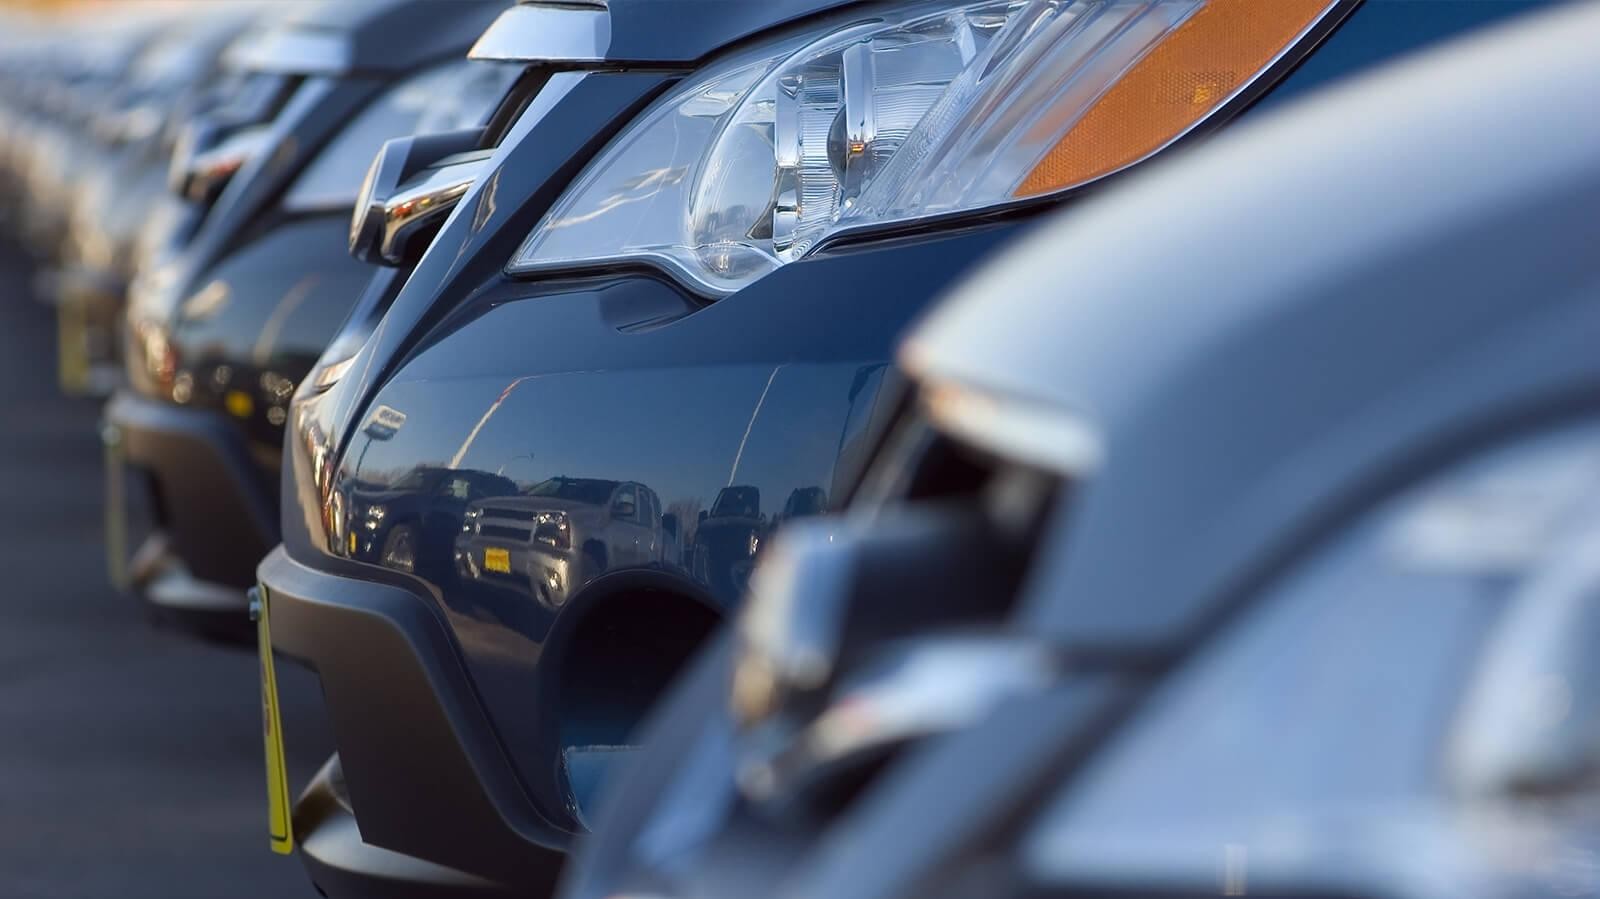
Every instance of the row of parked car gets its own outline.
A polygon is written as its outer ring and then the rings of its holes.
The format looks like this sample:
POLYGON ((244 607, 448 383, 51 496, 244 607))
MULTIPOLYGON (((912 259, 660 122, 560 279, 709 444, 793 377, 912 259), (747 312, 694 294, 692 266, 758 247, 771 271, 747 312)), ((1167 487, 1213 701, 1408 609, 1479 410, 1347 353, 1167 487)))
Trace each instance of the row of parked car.
POLYGON ((0 171, 5 220, 47 268, 35 291, 58 309, 62 387, 103 396, 110 574, 158 616, 215 639, 256 639, 261 657, 271 848, 298 854, 323 895, 813 896, 1588 895, 1600 889, 1594 807, 1600 689, 1588 642, 1600 629, 1600 4, 1499 0, 282 0, 92 7, 86 15, 7 16, 0 41, 0 171), (293 662, 319 675, 339 752, 308 786, 286 776, 274 665, 293 662))

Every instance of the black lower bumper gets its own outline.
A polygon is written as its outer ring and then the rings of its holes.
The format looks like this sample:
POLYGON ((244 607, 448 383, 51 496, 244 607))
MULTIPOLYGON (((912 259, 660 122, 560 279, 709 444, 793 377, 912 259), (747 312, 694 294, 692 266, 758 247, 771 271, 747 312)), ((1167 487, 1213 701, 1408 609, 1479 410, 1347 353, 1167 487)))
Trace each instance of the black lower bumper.
POLYGON ((349 802, 339 757, 334 755, 302 794, 295 807, 295 831, 301 834, 299 851, 313 882, 324 895, 337 899, 352 897, 382 897, 386 899, 481 899, 508 895, 506 889, 492 881, 364 843, 349 802))
MULTIPOLYGON (((271 642, 275 652, 312 668, 319 674, 342 765, 343 780, 362 842, 428 872, 443 868, 489 882, 513 893, 541 895, 554 888, 568 837, 551 826, 530 802, 491 728, 440 614, 428 600, 404 588, 371 580, 336 576, 298 563, 280 546, 263 560, 257 573, 271 611, 271 642)), ((312 877, 331 897, 340 883, 351 889, 375 882, 373 873, 354 871, 356 855, 316 849, 339 841, 322 831, 343 820, 317 809, 318 792, 309 790, 295 811, 296 827, 312 877)), ((369 856, 363 856, 391 880, 403 872, 369 856)))
MULTIPOLYGON (((144 559, 142 578, 133 583, 152 602, 181 614, 186 611, 236 615, 244 624, 245 590, 252 584, 255 565, 277 541, 277 506, 274 480, 255 463, 243 436, 216 412, 185 408, 123 391, 118 392, 107 406, 103 431, 109 455, 108 490, 122 490, 123 467, 138 472, 152 493, 153 525, 162 540, 160 559, 144 559)), ((108 494, 107 516, 123 515, 125 506, 115 494, 108 494)), ((108 531, 125 531, 126 521, 108 521, 108 531)))

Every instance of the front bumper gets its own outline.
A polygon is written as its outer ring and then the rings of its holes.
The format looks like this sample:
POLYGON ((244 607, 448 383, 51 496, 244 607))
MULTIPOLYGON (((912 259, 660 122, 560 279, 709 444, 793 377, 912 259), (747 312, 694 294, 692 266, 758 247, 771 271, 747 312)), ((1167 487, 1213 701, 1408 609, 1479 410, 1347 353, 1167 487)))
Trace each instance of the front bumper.
POLYGON ((551 890, 559 873, 568 836, 547 823, 533 807, 491 729, 436 604, 399 585, 330 574, 298 563, 280 546, 261 562, 257 575, 271 605, 271 643, 275 652, 313 668, 320 677, 342 763, 350 813, 359 824, 358 840, 383 856, 350 847, 351 836, 336 833, 349 819, 328 809, 323 790, 313 786, 296 805, 295 823, 310 876, 332 897, 341 884, 355 888, 443 868, 500 889, 525 893, 551 890))
MULTIPOLYGON (((277 505, 270 478, 254 460, 242 435, 215 412, 182 407, 119 390, 106 408, 103 432, 108 452, 108 534, 128 533, 127 505, 119 496, 127 473, 142 474, 153 494, 153 532, 134 555, 130 583, 155 605, 182 615, 236 618, 241 632, 247 631, 245 591, 252 582, 253 566, 277 541, 277 505)), ((113 576, 125 561, 125 549, 113 539, 113 576)))
POLYGON ((335 755, 319 772, 296 803, 295 830, 301 835, 300 854, 311 878, 320 892, 329 897, 383 897, 387 899, 464 899, 507 895, 506 890, 491 881, 364 843, 351 808, 339 757, 335 755))

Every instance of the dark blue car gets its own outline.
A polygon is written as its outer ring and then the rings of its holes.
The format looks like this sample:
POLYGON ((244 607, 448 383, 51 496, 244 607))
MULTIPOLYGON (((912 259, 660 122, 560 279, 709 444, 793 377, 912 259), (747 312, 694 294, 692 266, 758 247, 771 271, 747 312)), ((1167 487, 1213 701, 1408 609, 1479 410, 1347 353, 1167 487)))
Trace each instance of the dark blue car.
MULTIPOLYGON (((421 159, 412 141, 377 159, 351 240, 366 258, 383 258, 405 235, 422 195, 455 205, 413 271, 378 276, 290 409, 284 461, 282 543, 260 566, 263 645, 319 672, 340 750, 274 838, 283 850, 298 842, 315 882, 333 897, 424 882, 431 888, 545 890, 592 814, 595 789, 633 748, 632 729, 678 668, 740 601, 753 563, 785 522, 837 509, 905 393, 889 362, 898 336, 953 280, 1033 221, 1168 148, 1178 149, 1231 120, 1392 56, 1537 4, 1470 0, 861 3, 838 0, 612 0, 608 3, 520 3, 480 38, 473 57, 525 63, 529 73, 495 118, 508 128, 488 155, 421 159), (554 479, 637 485, 655 498, 583 513, 634 517, 640 542, 586 558, 552 603, 548 564, 576 513, 534 499, 554 479), (462 519, 394 552, 367 538, 372 495, 393 496, 430 471, 476 472, 501 492, 473 499, 410 490, 416 514, 462 519), (476 175, 452 197, 430 190, 450 167, 472 164, 476 175)), ((1195 235, 1196 255, 1226 235, 1195 235)))
POLYGON ((1006 899, 1238 896, 1423 899, 1587 896, 1600 887, 1595 801, 1600 696, 1600 412, 1600 118, 1572 119, 1600 77, 1600 6, 1591 2, 1489 30, 1236 130, 1177 164, 1156 167, 1034 232, 955 289, 900 351, 912 394, 843 516, 787 530, 763 562, 737 627, 699 660, 654 716, 638 763, 620 778, 561 896, 573 899, 625 896, 1006 899), (1223 235, 1200 260, 1191 252, 1196 233, 1223 235))
POLYGON ((476 139, 521 68, 465 60, 467 47, 507 4, 501 0, 326 0, 292 6, 233 51, 232 66, 252 74, 262 102, 246 116, 232 113, 192 123, 174 167, 173 187, 204 210, 203 221, 156 251, 134 281, 123 314, 125 383, 106 406, 104 434, 110 463, 106 506, 113 578, 131 588, 159 617, 212 634, 249 636, 245 592, 253 581, 253 567, 278 540, 278 478, 290 397, 355 307, 372 269, 347 254, 346 234, 365 168, 384 141, 422 129, 450 128, 468 142, 476 139))

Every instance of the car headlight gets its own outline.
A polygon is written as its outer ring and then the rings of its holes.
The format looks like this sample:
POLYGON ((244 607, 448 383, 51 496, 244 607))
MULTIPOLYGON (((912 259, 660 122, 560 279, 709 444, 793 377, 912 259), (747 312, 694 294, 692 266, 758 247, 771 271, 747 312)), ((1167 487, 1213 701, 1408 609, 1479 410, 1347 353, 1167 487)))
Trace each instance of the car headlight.
POLYGON ((571 546, 570 526, 566 514, 559 512, 539 512, 535 518, 534 539, 558 550, 568 550, 571 546))
POLYGON ((552 208, 507 267, 512 274, 638 259, 664 267, 710 297, 732 293, 844 232, 1021 203, 1072 189, 1138 162, 1169 144, 1221 109, 1311 33, 1340 0, 941 0, 921 3, 818 35, 806 34, 727 59, 681 85, 619 135, 552 208))

